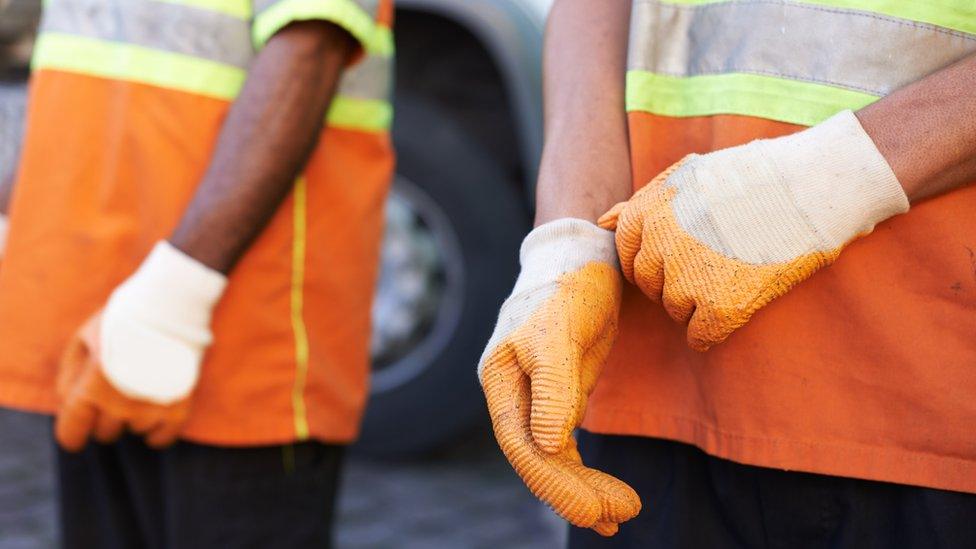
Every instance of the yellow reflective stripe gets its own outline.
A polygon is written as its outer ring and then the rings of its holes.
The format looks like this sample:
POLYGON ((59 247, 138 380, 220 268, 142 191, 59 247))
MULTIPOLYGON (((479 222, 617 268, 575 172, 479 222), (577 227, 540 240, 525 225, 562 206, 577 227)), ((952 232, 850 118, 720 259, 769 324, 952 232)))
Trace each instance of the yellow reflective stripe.
POLYGON ((344 28, 360 42, 367 53, 379 55, 393 55, 393 41, 390 29, 377 25, 373 18, 352 0, 283 0, 256 15, 253 23, 252 34, 256 49, 262 48, 269 38, 289 23, 301 20, 325 20, 330 21, 344 28))
POLYGON ((251 2, 248 0, 156 0, 156 1, 193 7, 221 13, 244 20, 250 19, 252 14, 251 9, 251 2))
MULTIPOLYGON (((971 34, 976 34, 976 8, 972 0, 942 0, 932 1, 910 0, 804 0, 794 3, 800 3, 872 12, 908 20, 927 23, 971 34)), ((736 0, 659 0, 661 4, 694 5, 729 3, 736 0)))
POLYGON ((304 397, 309 361, 309 345, 303 313, 306 243, 306 184, 304 178, 299 178, 295 184, 293 192, 293 224, 292 269, 290 296, 291 320, 294 338, 295 352, 295 377, 292 394, 295 434, 300 441, 310 437, 304 397))
POLYGON ((877 100, 878 96, 825 85, 758 75, 737 73, 683 77, 666 76, 642 71, 628 71, 627 76, 626 111, 642 111, 666 116, 683 117, 723 114, 738 114, 809 126, 816 124, 845 109, 859 109, 877 100))
POLYGON ((333 100, 327 116, 327 124, 331 127, 368 131, 385 131, 391 127, 393 112, 392 105, 388 102, 380 100, 366 99, 344 96, 336 96, 333 100))
POLYGON ((393 56, 395 48, 392 28, 381 25, 376 25, 375 32, 374 42, 366 48, 366 52, 387 57, 393 56))
MULTIPOLYGON (((246 72, 238 68, 198 58, 130 45, 68 35, 45 33, 39 37, 35 46, 32 64, 33 70, 48 69, 79 73, 97 77, 131 81, 230 101, 236 97, 246 78, 246 72)), ((332 101, 326 122, 332 126, 367 131, 385 131, 390 127, 392 120, 392 105, 387 101, 338 96, 332 101)))
POLYGON ((35 44, 32 66, 34 70, 49 69, 80 73, 98 77, 131 81, 227 100, 235 99, 247 75, 243 69, 195 57, 137 46, 57 33, 42 33, 35 44))

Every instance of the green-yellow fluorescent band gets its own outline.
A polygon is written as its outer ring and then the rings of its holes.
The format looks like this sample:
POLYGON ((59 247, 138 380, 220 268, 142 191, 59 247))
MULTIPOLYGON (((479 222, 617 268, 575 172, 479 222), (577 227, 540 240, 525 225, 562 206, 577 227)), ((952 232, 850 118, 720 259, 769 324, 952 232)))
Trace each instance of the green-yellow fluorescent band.
MULTIPOLYGON (((129 81, 231 101, 236 97, 246 77, 246 72, 239 68, 180 54, 68 35, 46 33, 37 38, 32 65, 34 70, 45 69, 73 72, 96 77, 129 81)), ((392 105, 386 101, 337 96, 333 101, 326 120, 330 126, 367 131, 385 131, 390 127, 392 120, 392 105)))
POLYGON ((394 52, 394 41, 392 29, 382 25, 375 26, 375 35, 372 44, 366 48, 367 52, 382 56, 389 57, 393 56, 394 52))
POLYGON ((205 10, 217 12, 244 20, 249 20, 252 14, 250 0, 155 0, 162 2, 198 8, 205 10))
POLYGON ((32 64, 33 70, 49 69, 80 73, 97 77, 130 81, 227 100, 232 100, 238 93, 246 77, 246 72, 239 68, 195 57, 137 46, 63 34, 43 33, 36 42, 32 64))
POLYGON ((307 200, 306 195, 306 184, 304 178, 298 178, 293 189, 293 211, 292 272, 290 294, 290 305, 295 351, 295 376, 292 392, 292 401, 295 433, 297 440, 306 440, 309 436, 309 430, 304 395, 307 379, 309 363, 309 345, 304 317, 304 286, 305 280, 307 200))
POLYGON ((393 114, 392 105, 388 102, 380 100, 364 99, 346 96, 337 96, 333 100, 327 116, 327 124, 331 127, 343 128, 356 130, 381 132, 388 130, 391 125, 393 114))
POLYGON ((845 109, 859 109, 877 100, 877 96, 825 85, 766 76, 737 73, 684 77, 667 76, 641 71, 628 71, 627 77, 626 111, 642 111, 660 115, 678 117, 705 116, 720 114, 737 114, 808 126, 814 125, 845 109))
MULTIPOLYGON (((238 95, 247 73, 239 68, 199 58, 136 46, 70 35, 44 33, 37 40, 32 63, 34 70, 45 69, 73 72, 101 78, 129 81, 231 101, 238 95)), ((392 123, 392 105, 386 101, 337 96, 333 101, 326 120, 329 126, 366 131, 387 131, 392 123)))
MULTIPOLYGON (((909 0, 798 0, 797 3, 871 12, 907 20, 925 23, 976 35, 976 8, 971 0, 947 0, 931 1, 909 0)), ((724 3, 729 3, 734 0, 657 0, 663 4, 686 5, 698 5, 724 3)))
POLYGON ((387 28, 377 25, 373 18, 352 0, 331 0, 327 2, 320 0, 284 0, 255 15, 252 31, 253 41, 257 49, 262 48, 269 38, 289 23, 302 20, 323 20, 330 21, 345 29, 362 44, 367 53, 377 55, 393 55, 393 43, 391 31, 387 28))

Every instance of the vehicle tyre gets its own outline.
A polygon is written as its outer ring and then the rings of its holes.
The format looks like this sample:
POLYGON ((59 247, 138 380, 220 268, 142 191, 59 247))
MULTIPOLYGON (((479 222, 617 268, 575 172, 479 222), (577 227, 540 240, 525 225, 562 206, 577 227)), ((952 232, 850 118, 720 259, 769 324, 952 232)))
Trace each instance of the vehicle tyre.
POLYGON ((528 212, 517 187, 508 181, 492 159, 452 118, 448 110, 403 92, 397 97, 394 137, 398 158, 397 177, 387 207, 387 224, 377 302, 374 306, 373 354, 374 360, 370 397, 357 450, 368 454, 392 457, 430 453, 487 419, 484 402, 476 375, 476 365, 493 328, 499 306, 510 291, 518 272, 518 247, 529 227, 528 212), (396 338, 404 326, 416 337, 396 338), (424 291, 438 294, 424 297, 424 291))

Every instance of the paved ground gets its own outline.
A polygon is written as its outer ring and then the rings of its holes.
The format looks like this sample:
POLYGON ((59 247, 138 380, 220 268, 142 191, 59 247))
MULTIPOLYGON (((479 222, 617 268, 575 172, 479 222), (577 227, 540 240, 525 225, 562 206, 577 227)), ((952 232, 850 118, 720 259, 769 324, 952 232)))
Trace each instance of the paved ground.
MULTIPOLYGON (((352 455, 349 460, 340 497, 337 542, 340 549, 429 548, 539 548, 558 547, 566 528, 528 493, 505 461, 488 433, 480 431, 442 455, 415 462, 379 462, 352 455)), ((0 410, 0 549, 48 548, 56 545, 54 491, 48 419, 0 410)), ((23 87, 0 84, 0 177, 12 166, 15 138, 23 117, 23 87)))
MULTIPOLYGON (((349 460, 340 497, 337 544, 340 549, 427 548, 541 548, 558 547, 565 530, 561 522, 531 497, 502 458, 487 433, 477 433, 447 453, 421 461, 385 463, 354 456, 349 460)), ((0 411, 0 549, 50 548, 56 545, 54 491, 48 419, 6 411, 0 411)))
POLYGON ((0 549, 20 549, 52 547, 55 543, 54 519, 56 510, 54 504, 54 485, 52 471, 52 456, 49 444, 49 423, 43 418, 0 410, 0 549))

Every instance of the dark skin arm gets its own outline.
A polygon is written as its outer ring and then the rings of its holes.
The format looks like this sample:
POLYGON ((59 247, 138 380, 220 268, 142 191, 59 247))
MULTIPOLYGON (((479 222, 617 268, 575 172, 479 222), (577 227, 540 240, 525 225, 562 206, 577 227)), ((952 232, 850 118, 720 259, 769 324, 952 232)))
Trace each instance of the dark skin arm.
POLYGON ((545 40, 544 61, 545 139, 538 178, 536 226, 565 216, 594 221, 614 204, 629 198, 632 190, 628 135, 624 96, 627 40, 631 6, 631 0, 558 0, 550 12, 545 40))
POLYGON ((944 69, 899 90, 856 113, 864 128, 894 171, 912 203, 966 185, 976 180, 976 55, 972 55, 944 69))
POLYGON ((12 194, 16 169, 10 171, 10 174, 0 180, 0 214, 5 215, 9 214, 10 199, 12 194))
POLYGON ((170 241, 175 246, 202 263, 222 273, 228 272, 264 227, 292 187, 316 144, 341 73, 356 51, 356 41, 344 30, 329 22, 310 21, 291 24, 273 36, 255 59, 241 93, 231 108, 224 124, 209 168, 170 241))

